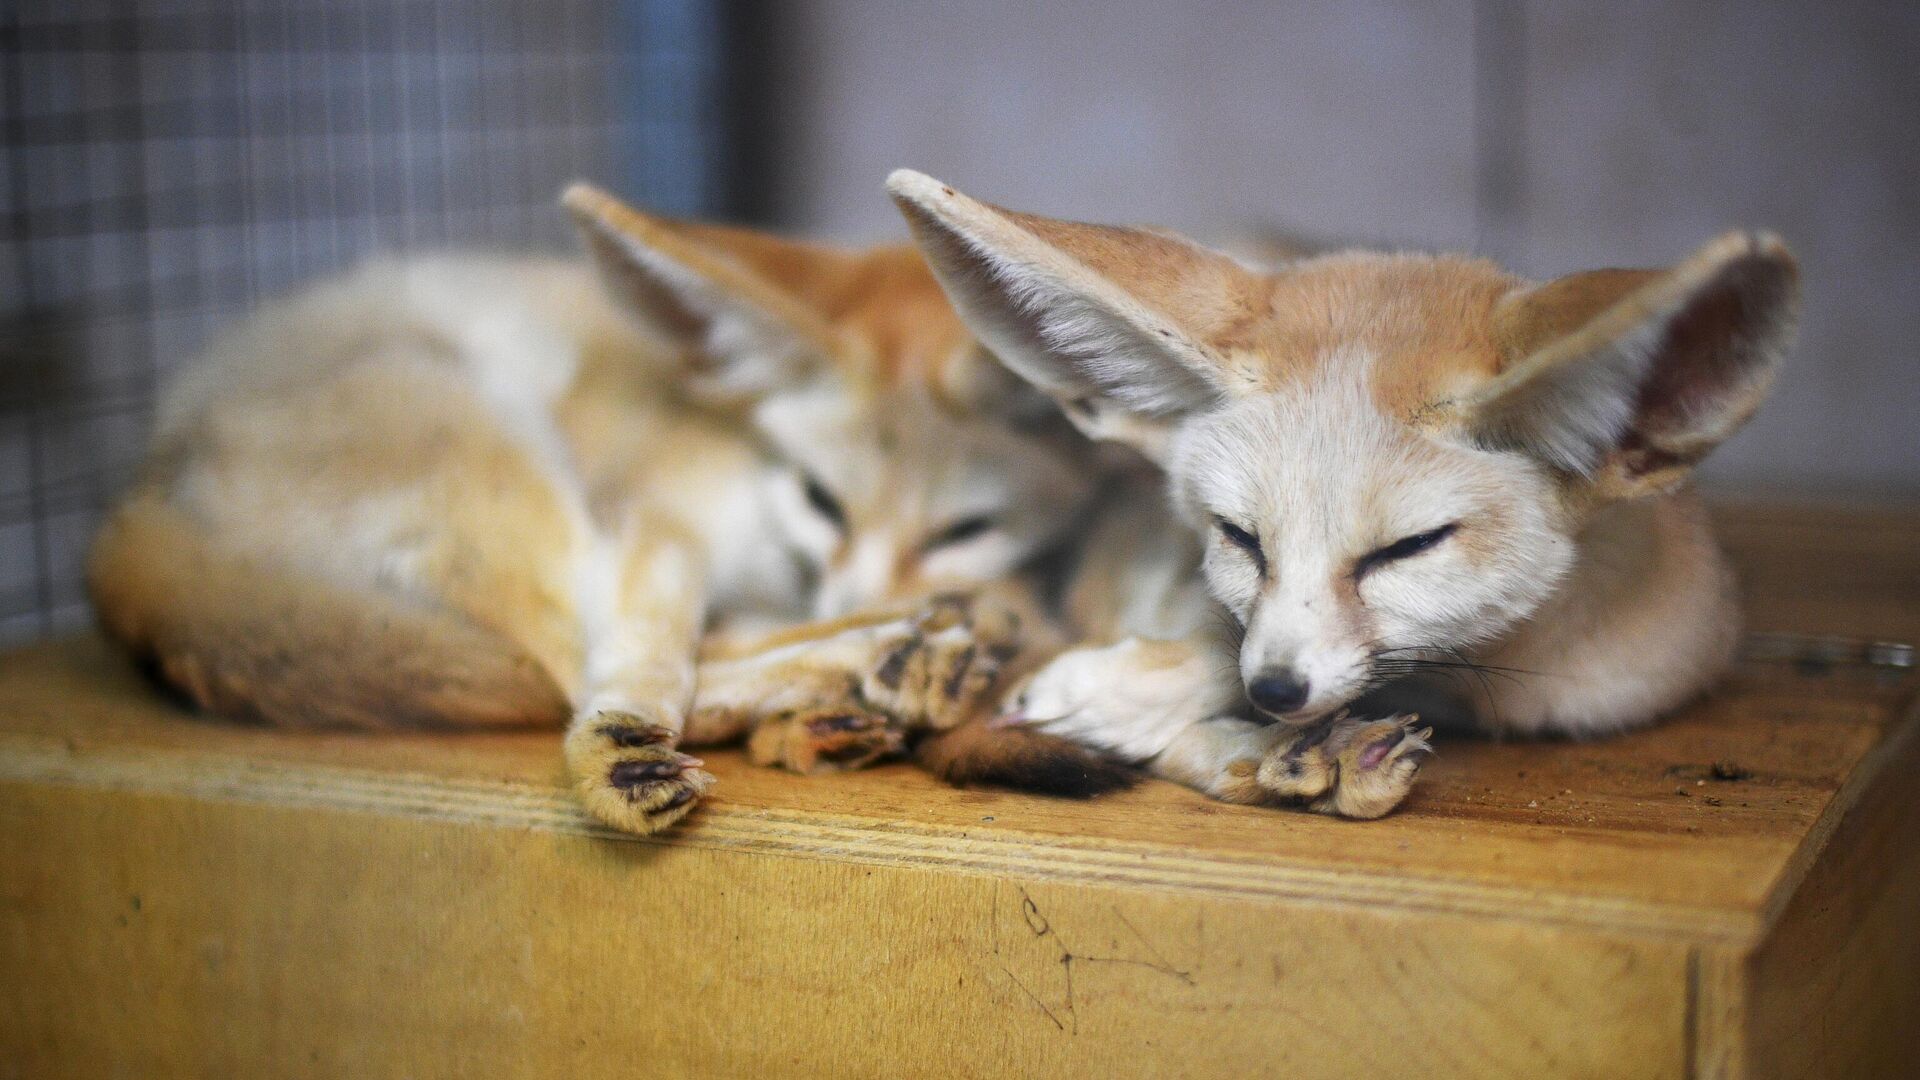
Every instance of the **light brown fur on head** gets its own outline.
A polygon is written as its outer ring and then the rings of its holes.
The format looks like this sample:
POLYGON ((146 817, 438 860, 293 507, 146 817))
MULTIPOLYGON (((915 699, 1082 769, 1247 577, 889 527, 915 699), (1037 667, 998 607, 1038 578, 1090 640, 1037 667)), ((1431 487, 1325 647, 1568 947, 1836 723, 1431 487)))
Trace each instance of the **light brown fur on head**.
MULTIPOLYGON (((1064 532, 1096 485, 1092 448, 1074 434, 1048 402, 989 356, 958 317, 917 249, 907 245, 850 250, 784 239, 753 231, 651 218, 588 188, 576 187, 566 197, 615 291, 675 333, 672 341, 694 365, 690 387, 697 400, 734 406, 792 472, 770 490, 781 544, 819 565, 812 612, 825 617, 1003 578, 1064 532), (823 497, 831 501, 835 523, 821 521, 823 497)), ((921 739, 916 751, 924 765, 955 783, 991 783, 1081 796, 1125 783, 1126 771, 1084 748, 1038 734, 987 730, 977 721, 921 739)), ((806 761, 821 737, 806 723, 760 727, 753 745, 761 752, 806 761)), ((962 683, 957 677, 936 680, 947 695, 962 683)), ((969 669, 982 678, 989 670, 983 658, 969 669)), ((785 674, 775 681, 805 685, 785 674)))
MULTIPOLYGON (((1382 415, 1421 429, 1532 454, 1587 483, 1602 501, 1670 490, 1694 462, 1743 424, 1763 398, 1793 325, 1797 272, 1785 245, 1769 234, 1726 233, 1668 271, 1591 271, 1536 285, 1483 259, 1339 252, 1259 272, 1169 234, 1045 219, 977 202, 928 177, 900 171, 891 182, 898 202, 964 313, 1015 370, 1092 416, 1111 397, 1132 423, 1322 380, 1327 365, 1365 356, 1367 387, 1382 415)), ((1158 441, 1119 427, 1119 436, 1158 451, 1158 441)))
POLYGON ((1347 703, 1410 657, 1463 649, 1499 651, 1571 626, 1601 639, 1587 645, 1614 659, 1531 699, 1511 726, 1593 729, 1640 721, 1699 688, 1723 662, 1731 610, 1711 544, 1691 541, 1685 500, 1625 507, 1678 493, 1693 465, 1747 420, 1764 396, 1792 335, 1798 271, 1779 239, 1760 233, 1728 233, 1667 270, 1598 270, 1537 285, 1475 258, 1343 251, 1259 271, 1165 233, 1037 218, 976 201, 931 178, 902 170, 888 184, 957 308, 1002 361, 1052 395, 1089 434, 1130 443, 1166 465, 1182 516, 1209 535, 1204 571, 1212 593, 1247 629, 1239 664, 1253 699, 1271 714, 1309 721, 1347 703), (1669 629, 1661 642, 1645 640, 1625 610, 1600 610, 1632 592, 1606 573, 1668 572, 1690 560, 1694 585, 1668 591, 1669 629), (1648 516, 1685 559, 1642 559, 1620 570, 1608 553, 1648 516), (1608 696, 1596 672, 1635 668, 1608 696))
POLYGON ((853 251, 720 226, 671 222, 645 215, 587 187, 575 186, 564 199, 578 218, 616 297, 637 307, 689 360, 687 388, 696 400, 735 410, 758 430, 773 455, 793 466, 792 480, 771 492, 788 545, 825 575, 814 610, 822 616, 1000 576, 1056 537, 1091 490, 1089 448, 1073 435, 1049 404, 985 353, 952 309, 919 253, 907 245, 853 251))
MULTIPOLYGON (((1519 385, 1550 389, 1554 370, 1612 351, 1640 354, 1617 366, 1632 369, 1645 424, 1627 435, 1653 440, 1626 471, 1690 464, 1747 419, 1764 394, 1794 319, 1796 269, 1783 244, 1768 234, 1729 233, 1670 270, 1601 270, 1534 285, 1482 259, 1353 251, 1308 258, 1262 273, 1167 233, 1054 220, 992 207, 904 169, 891 180, 895 196, 964 312, 996 342, 1008 364, 1058 395, 1112 396, 1149 415, 1188 410, 1224 397, 1244 397, 1313 382, 1328 363, 1356 352, 1368 355, 1368 388, 1384 415, 1437 430, 1496 440, 1519 385), (1132 344, 1160 361, 1114 355, 1132 344), (1078 363, 1048 363, 1043 353, 1064 353, 1078 363), (1675 362, 1650 363, 1657 351, 1675 362), (1017 297, 1010 308, 992 297, 1017 297), (1034 318, 1008 314, 1023 306, 1034 318)), ((1599 464, 1564 457, 1554 463, 1584 474, 1599 464)), ((1615 496, 1639 491, 1614 476, 1615 496)), ((1528 445, 1549 454, 1567 449, 1528 445)))

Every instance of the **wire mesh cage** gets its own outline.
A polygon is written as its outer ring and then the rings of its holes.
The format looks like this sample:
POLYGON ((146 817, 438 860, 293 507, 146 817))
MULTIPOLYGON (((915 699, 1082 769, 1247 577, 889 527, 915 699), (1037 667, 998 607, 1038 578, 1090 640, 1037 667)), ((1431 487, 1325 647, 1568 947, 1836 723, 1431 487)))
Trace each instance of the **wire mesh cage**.
POLYGON ((723 210, 722 23, 719 0, 139 0, 18 0, 0 7, 0 134, 7 151, 0 182, 0 643, 30 639, 87 622, 81 564, 91 531, 140 456, 158 382, 220 327, 263 297, 375 253, 463 245, 550 247, 569 243, 554 197, 568 180, 588 176, 672 213, 708 214, 723 210))

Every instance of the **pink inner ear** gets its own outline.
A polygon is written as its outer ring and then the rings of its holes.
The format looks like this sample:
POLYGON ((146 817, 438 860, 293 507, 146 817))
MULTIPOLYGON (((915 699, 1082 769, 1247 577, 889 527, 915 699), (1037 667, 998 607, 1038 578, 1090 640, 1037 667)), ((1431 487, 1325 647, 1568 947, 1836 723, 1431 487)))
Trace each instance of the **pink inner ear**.
POLYGON ((1787 279, 1777 263, 1754 254, 1732 262, 1694 296, 1684 310, 1672 320, 1663 339, 1658 343, 1653 371, 1641 389, 1636 410, 1638 434, 1651 440, 1684 434, 1727 404, 1768 359, 1770 325, 1786 304, 1787 279))

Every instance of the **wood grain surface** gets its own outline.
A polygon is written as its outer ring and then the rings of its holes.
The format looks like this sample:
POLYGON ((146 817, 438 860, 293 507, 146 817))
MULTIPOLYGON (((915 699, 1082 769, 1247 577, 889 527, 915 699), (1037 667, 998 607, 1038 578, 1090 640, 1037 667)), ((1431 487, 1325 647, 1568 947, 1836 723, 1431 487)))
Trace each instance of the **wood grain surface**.
MULTIPOLYGON (((590 825, 565 789, 555 733, 372 736, 265 731, 194 717, 163 702, 102 642, 81 638, 0 658, 0 1054, 0 1077, 56 1075, 1132 1075, 1396 1075, 1631 1076, 1874 1075, 1912 1060, 1920 1024, 1920 852, 1912 673, 1840 663, 1749 662, 1709 699, 1651 730, 1596 743, 1444 742, 1404 811, 1367 824, 1216 803, 1158 782, 1089 804, 947 788, 903 765, 813 780, 750 767, 736 753, 705 754, 722 784, 680 830, 644 840, 590 825)), ((1920 640, 1920 514, 1896 509, 1727 504, 1719 514, 1747 586, 1754 630, 1908 642, 1920 640)))

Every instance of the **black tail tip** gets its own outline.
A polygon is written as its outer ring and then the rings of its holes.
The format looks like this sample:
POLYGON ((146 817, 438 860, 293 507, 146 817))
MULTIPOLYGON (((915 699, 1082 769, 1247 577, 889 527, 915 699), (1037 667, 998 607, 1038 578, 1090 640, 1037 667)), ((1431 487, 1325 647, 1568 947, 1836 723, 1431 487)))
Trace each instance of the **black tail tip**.
POLYGON ((1084 800, 1130 787, 1141 778, 1137 770, 1114 758, 1049 736, 1030 735, 1017 739, 1004 739, 991 752, 963 754, 941 763, 935 770, 946 782, 963 787, 984 785, 1058 797, 1084 800))
POLYGON ((1059 759, 1047 761, 1027 770, 1016 770, 1016 774, 1000 783, 1023 790, 1060 797, 1083 800, 1132 787, 1140 777, 1136 770, 1126 765, 1099 755, 1089 753, 1079 760, 1059 759))

